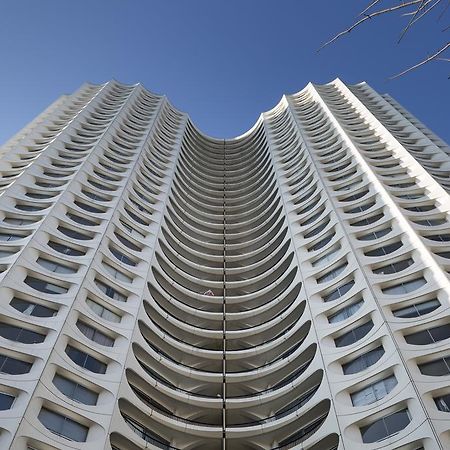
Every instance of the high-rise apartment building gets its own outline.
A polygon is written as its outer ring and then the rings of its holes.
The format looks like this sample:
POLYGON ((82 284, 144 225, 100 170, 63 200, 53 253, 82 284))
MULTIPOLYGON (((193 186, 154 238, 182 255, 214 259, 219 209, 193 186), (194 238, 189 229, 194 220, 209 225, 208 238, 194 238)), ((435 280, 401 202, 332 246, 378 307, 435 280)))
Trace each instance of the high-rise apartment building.
POLYGON ((337 80, 324 86, 308 85, 302 92, 284 97, 274 109, 261 115, 252 129, 238 138, 223 140, 205 136, 163 97, 151 94, 140 85, 128 86, 113 82, 102 85, 85 85, 72 95, 62 97, 1 148, 0 171, 0 448, 20 450, 89 449, 137 450, 142 449, 222 450, 265 449, 351 450, 356 449, 441 450, 450 448, 450 213, 450 148, 389 96, 378 94, 365 83, 349 86, 337 80))

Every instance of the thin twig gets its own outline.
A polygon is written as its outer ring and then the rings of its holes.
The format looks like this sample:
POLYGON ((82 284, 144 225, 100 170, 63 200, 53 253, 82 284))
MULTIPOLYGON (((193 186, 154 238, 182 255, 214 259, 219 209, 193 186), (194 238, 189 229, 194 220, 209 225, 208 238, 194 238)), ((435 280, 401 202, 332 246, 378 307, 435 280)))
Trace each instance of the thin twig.
POLYGON ((413 1, 406 2, 393 7, 382 9, 366 15, 351 26, 345 30, 341 32, 336 35, 330 40, 321 46, 317 51, 319 51, 333 42, 345 34, 349 33, 355 28, 360 25, 367 20, 377 16, 397 10, 405 8, 409 6, 423 2, 423 0, 411 0, 413 1))
POLYGON ((374 0, 358 15, 361 16, 365 15, 366 12, 382 0, 374 0))
POLYGON ((390 79, 394 79, 399 77, 435 59, 442 53, 447 50, 450 46, 450 42, 446 44, 439 50, 437 52, 418 63, 399 73, 391 77, 390 78, 390 79))
POLYGON ((410 28, 414 21, 414 20, 417 16, 421 10, 423 8, 432 0, 422 0, 421 4, 418 7, 415 11, 408 24, 407 25, 402 31, 397 42, 398 43, 399 43, 410 28))
POLYGON ((437 21, 440 21, 442 18, 446 13, 450 5, 450 0, 448 0, 446 5, 443 10, 439 16, 437 21))
POLYGON ((417 22, 419 20, 424 16, 427 14, 436 6, 442 1, 440 0, 436 0, 434 4, 432 5, 418 17, 411 23, 413 23, 417 22))

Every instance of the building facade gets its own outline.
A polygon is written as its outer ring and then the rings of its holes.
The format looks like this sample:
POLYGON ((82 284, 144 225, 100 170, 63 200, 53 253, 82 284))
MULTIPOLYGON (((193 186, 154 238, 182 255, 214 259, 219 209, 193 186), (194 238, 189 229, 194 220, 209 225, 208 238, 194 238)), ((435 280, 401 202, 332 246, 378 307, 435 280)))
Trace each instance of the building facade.
POLYGON ((349 86, 337 80, 325 85, 309 85, 299 93, 285 97, 244 135, 228 140, 209 138, 194 126, 188 116, 139 85, 127 86, 114 81, 101 85, 84 85, 75 93, 59 99, 1 148, 0 168, 0 448, 20 450, 89 449, 136 450, 140 449, 225 450, 256 449, 356 449, 441 450, 450 448, 450 215, 450 148, 389 96, 378 94, 365 83, 349 86))

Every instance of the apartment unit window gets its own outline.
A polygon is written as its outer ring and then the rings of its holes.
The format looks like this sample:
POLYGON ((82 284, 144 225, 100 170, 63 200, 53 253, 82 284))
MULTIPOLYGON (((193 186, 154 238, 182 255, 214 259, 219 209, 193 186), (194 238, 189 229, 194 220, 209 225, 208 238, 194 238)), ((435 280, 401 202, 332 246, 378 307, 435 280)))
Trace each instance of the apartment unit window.
POLYGON ((52 272, 58 273, 69 274, 76 273, 77 269, 64 265, 58 263, 41 257, 37 258, 37 263, 48 270, 52 272))
POLYGON ((403 409, 380 419, 360 429, 362 437, 363 443, 373 443, 384 439, 402 430, 410 423, 411 419, 407 409, 403 409))
POLYGON ((0 232, 0 241, 12 241, 22 239, 27 236, 20 235, 16 235, 11 233, 8 233, 0 232))
POLYGON ((3 338, 22 343, 31 344, 40 343, 44 341, 46 336, 43 334, 24 328, 15 326, 4 322, 0 322, 0 334, 3 338))
POLYGON ((85 252, 75 249, 66 245, 65 245, 51 241, 48 241, 48 246, 62 254, 66 255, 75 256, 82 256, 86 254, 85 252))
POLYGON ((414 221, 416 224, 424 226, 436 226, 441 225, 446 223, 446 220, 443 218, 438 218, 436 219, 429 219, 417 221, 414 221))
POLYGON ((14 396, 6 393, 0 392, 0 411, 8 410, 11 409, 12 406, 14 402, 15 398, 14 396))
POLYGON ((382 290, 384 294, 395 295, 403 294, 411 292, 418 289, 426 284, 426 280, 422 276, 422 278, 415 279, 410 281, 403 282, 399 284, 383 289, 382 290))
POLYGON ((388 254, 392 253, 401 247, 402 247, 403 243, 400 241, 373 250, 363 253, 367 256, 371 257, 388 255, 388 254))
POLYGON ((96 405, 98 398, 98 394, 95 392, 72 380, 64 377, 58 374, 56 374, 53 379, 53 383, 58 389, 61 392, 71 399, 83 404, 90 405, 96 405))
POLYGON ((384 352, 384 347, 380 346, 363 354, 351 361, 342 365, 344 374, 352 374, 357 373, 373 365, 383 356, 384 352))
POLYGON ((341 246, 340 245, 333 249, 329 252, 312 262, 312 264, 314 267, 321 264, 325 262, 331 261, 341 248, 341 246))
POLYGON ((429 313, 441 306, 440 302, 436 299, 432 299, 424 302, 415 304, 405 307, 399 309, 393 310, 393 316, 401 318, 409 318, 418 317, 429 313))
POLYGON ((329 316, 328 319, 329 323, 336 323, 344 320, 350 317, 357 311, 360 309, 364 302, 364 301, 365 300, 361 299, 360 300, 356 302, 346 306, 342 309, 335 313, 329 316))
POLYGON ((339 274, 343 272, 347 265, 347 261, 345 263, 333 269, 324 275, 318 278, 317 279, 317 283, 322 283, 330 281, 336 278, 339 274))
POLYGON ((131 429, 145 441, 150 443, 160 448, 165 449, 170 449, 170 443, 154 433, 146 427, 140 423, 128 416, 123 415, 125 421, 127 422, 131 429))
POLYGON ((372 328, 374 323, 370 319, 369 321, 361 325, 334 339, 336 347, 341 347, 346 346, 352 344, 356 342, 366 335, 372 328))
POLYGON ((111 246, 109 248, 112 254, 120 261, 128 265, 132 266, 136 266, 136 262, 132 260, 132 259, 115 248, 111 246))
POLYGON ((100 317, 111 322, 119 323, 121 320, 121 316, 115 313, 107 308, 96 302, 88 298, 87 297, 86 302, 93 312, 99 316, 100 317))
POLYGON ((309 252, 318 250, 321 248, 322 248, 331 241, 335 234, 334 232, 333 232, 310 247, 308 249, 309 252))
POLYGON ((124 302, 127 300, 127 297, 123 294, 115 290, 115 289, 96 279, 95 283, 99 289, 109 297, 115 300, 121 301, 124 302))
POLYGON ((355 283, 354 280, 352 280, 340 286, 323 297, 323 301, 326 302, 332 301, 337 299, 348 293, 355 283))
POLYGON ((382 380, 380 380, 362 389, 351 394, 352 405, 356 406, 369 405, 383 398, 393 390, 397 384, 396 376, 392 375, 382 380))
POLYGON ((33 364, 28 362, 19 360, 11 357, 0 354, 0 373, 4 373, 12 375, 17 375, 29 373, 33 364))
POLYGON ((118 233, 116 232, 114 233, 118 240, 127 247, 134 251, 141 252, 142 250, 142 249, 118 233))
POLYGON ((371 216, 355 222, 353 222, 349 225, 354 226, 366 226, 376 222, 382 218, 383 216, 382 212, 381 214, 377 214, 373 216, 371 216))
POLYGON ((446 395, 434 398, 435 403, 438 410, 449 413, 450 411, 450 394, 446 394, 446 395))
POLYGON ((101 345, 111 347, 114 345, 114 339, 93 327, 92 327, 84 322, 78 320, 76 324, 79 330, 89 339, 101 345))
POLYGON ((97 226, 98 224, 97 222, 87 219, 86 217, 82 217, 78 215, 69 212, 65 215, 73 221, 79 224, 89 226, 97 226))
POLYGON ((78 207, 87 211, 90 212, 97 214, 101 214, 105 213, 105 210, 98 208, 95 207, 79 201, 75 199, 74 204, 78 207))
POLYGON ((410 258, 390 264, 374 269, 373 270, 374 273, 379 274, 383 274, 383 275, 395 273, 399 272, 404 270, 410 266, 415 262, 412 258, 410 258))
POLYGON ((444 340, 450 338, 450 327, 449 323, 444 325, 440 326, 410 334, 409 335, 405 335, 405 339, 408 344, 417 345, 426 345, 444 340))
POLYGON ((57 314, 57 310, 22 299, 14 297, 10 302, 10 305, 15 309, 27 315, 38 317, 52 317, 57 314))
POLYGON ((441 376, 450 375, 450 356, 446 356, 429 362, 423 363, 418 365, 419 369, 423 375, 432 376, 441 376))
POLYGON ((132 235, 136 234, 137 235, 143 238, 145 238, 145 235, 137 230, 135 229, 130 225, 124 221, 120 219, 119 220, 120 222, 123 227, 132 235))
POLYGON ((63 294, 69 291, 67 288, 57 285, 29 276, 27 276, 24 281, 27 285, 38 291, 48 294, 63 294))
POLYGON ((58 231, 71 238, 78 240, 91 240, 92 238, 91 236, 83 234, 77 231, 68 228, 63 226, 58 226, 58 231))
POLYGON ((330 220, 328 217, 327 220, 324 221, 318 226, 312 230, 305 234, 304 233, 304 238, 307 239, 312 237, 316 235, 326 228, 327 225, 329 224, 330 220))
POLYGON ((86 442, 89 428, 77 422, 70 418, 52 411, 46 408, 42 408, 39 413, 38 417, 40 421, 46 428, 52 432, 69 440, 79 442, 86 442))
POLYGON ((88 354, 70 345, 66 346, 66 353, 73 362, 82 367, 92 372, 102 374, 106 373, 107 365, 88 354))

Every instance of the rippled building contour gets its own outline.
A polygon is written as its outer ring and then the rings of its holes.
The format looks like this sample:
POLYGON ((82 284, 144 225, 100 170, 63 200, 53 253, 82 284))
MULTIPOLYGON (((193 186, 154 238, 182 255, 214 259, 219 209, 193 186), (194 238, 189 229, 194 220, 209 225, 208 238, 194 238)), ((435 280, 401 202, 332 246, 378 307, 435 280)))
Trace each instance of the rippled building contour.
POLYGON ((166 100, 137 85, 127 86, 114 81, 101 85, 84 84, 76 93, 59 99, 1 148, 0 171, 0 448, 21 450, 90 449, 127 450, 150 449, 210 450, 271 449, 340 450, 366 449, 441 450, 450 448, 450 226, 450 148, 388 95, 379 95, 365 83, 349 86, 337 80, 325 85, 309 85, 299 93, 283 97, 277 107, 261 115, 252 129, 238 138, 222 140, 206 136, 166 100))

